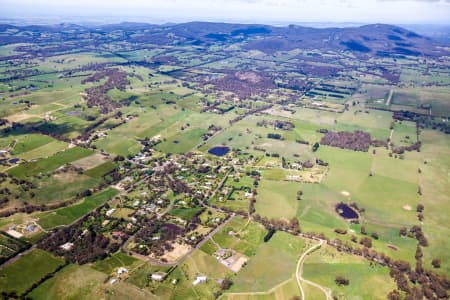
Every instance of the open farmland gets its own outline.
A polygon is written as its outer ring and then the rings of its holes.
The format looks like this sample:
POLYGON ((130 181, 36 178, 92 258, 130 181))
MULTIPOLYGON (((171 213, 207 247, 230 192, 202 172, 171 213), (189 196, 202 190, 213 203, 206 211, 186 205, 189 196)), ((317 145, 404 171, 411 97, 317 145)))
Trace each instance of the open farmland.
POLYGON ((42 278, 48 274, 56 271, 59 267, 63 265, 63 259, 54 256, 42 250, 33 250, 33 251, 22 257, 13 264, 5 267, 1 271, 0 287, 2 291, 9 293, 14 292, 18 295, 24 295, 34 284, 39 282, 42 278), (23 272, 31 268, 34 272, 23 272))
POLYGON ((447 299, 450 295, 450 213, 450 97, 450 48, 444 37, 436 39, 397 26, 377 24, 356 27, 310 28, 298 25, 280 26, 197 22, 157 25, 129 22, 106 25, 61 23, 57 25, 0 25, 0 291, 4 298, 59 299, 267 299, 447 299))

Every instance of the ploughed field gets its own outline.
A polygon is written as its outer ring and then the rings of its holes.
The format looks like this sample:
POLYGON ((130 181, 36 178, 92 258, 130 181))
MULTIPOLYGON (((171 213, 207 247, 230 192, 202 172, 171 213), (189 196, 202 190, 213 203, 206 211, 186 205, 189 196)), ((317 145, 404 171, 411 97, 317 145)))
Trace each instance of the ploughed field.
POLYGON ((158 26, 128 23, 93 28, 72 25, 44 26, 0 26, 0 212, 0 291, 4 297, 40 299, 295 299, 304 292, 308 300, 329 297, 354 299, 402 299, 408 296, 443 299, 449 296, 450 256, 450 155, 450 66, 448 46, 393 25, 370 25, 357 28, 312 30, 297 26, 287 28, 258 25, 195 23, 158 26), (313 247, 313 251, 301 261, 302 254, 313 247))

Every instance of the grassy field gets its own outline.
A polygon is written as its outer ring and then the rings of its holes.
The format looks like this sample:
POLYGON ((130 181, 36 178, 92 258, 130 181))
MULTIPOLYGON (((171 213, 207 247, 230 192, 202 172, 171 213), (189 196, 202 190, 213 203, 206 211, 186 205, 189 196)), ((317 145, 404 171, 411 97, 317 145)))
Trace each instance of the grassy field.
POLYGON ((42 135, 36 134, 29 134, 31 135, 26 135, 20 136, 21 140, 16 143, 12 152, 12 155, 16 155, 31 151, 44 145, 54 140, 50 137, 42 135))
MULTIPOLYGON (((267 231, 259 224, 245 220, 241 217, 234 217, 224 228, 216 233, 213 237, 214 241, 223 248, 233 249, 249 257, 255 255, 259 246, 263 243, 263 239, 267 231), (234 235, 230 235, 230 231, 234 233, 234 235)), ((204 246, 206 251, 211 254, 217 250, 214 245, 208 243, 204 246)))
POLYGON ((91 196, 84 198, 81 203, 76 204, 56 210, 52 212, 45 212, 37 216, 39 218, 38 222, 42 227, 47 229, 62 225, 68 224, 76 220, 89 212, 98 206, 104 203, 116 195, 119 192, 115 189, 109 188, 91 196))
POLYGON ((53 278, 49 279, 33 291, 29 296, 33 299, 41 300, 48 299, 98 299, 106 296, 104 292, 103 285, 104 281, 107 279, 107 275, 101 272, 94 270, 86 265, 81 266, 75 265, 69 265, 56 274, 53 278))
POLYGON ((91 168, 84 172, 85 175, 95 178, 100 178, 106 174, 107 174, 113 171, 117 166, 114 162, 109 161, 92 168, 91 168))
POLYGON ((8 265, 0 270, 0 290, 8 293, 15 292, 20 295, 27 291, 33 284, 37 282, 46 275, 55 271, 60 266, 64 264, 63 258, 58 258, 42 250, 37 249, 20 258, 12 264, 8 265))
MULTIPOLYGON (((0 213, 16 213, 0 219, 0 229, 4 231, 14 227, 26 235, 21 239, 31 244, 57 228, 71 224, 107 202, 116 209, 109 224, 101 227, 105 236, 115 240, 114 230, 130 234, 130 249, 141 242, 134 232, 157 217, 162 223, 187 224, 177 242, 190 238, 191 233, 205 234, 229 217, 225 226, 178 265, 171 268, 153 265, 121 250, 87 265, 67 265, 27 295, 33 299, 214 299, 217 292, 224 292, 220 299, 289 299, 300 294, 295 276, 296 263, 310 241, 278 230, 266 243, 267 228, 247 214, 254 196, 255 213, 273 221, 298 219, 302 232, 322 233, 330 240, 337 238, 359 248, 362 226, 373 239, 371 249, 408 262, 413 266, 417 239, 399 235, 401 227, 421 226, 429 245, 422 248, 424 268, 448 276, 450 272, 450 150, 450 138, 439 126, 448 126, 450 112, 450 96, 448 61, 436 51, 436 55, 383 57, 368 52, 362 56, 350 51, 330 51, 322 47, 304 48, 298 39, 294 50, 288 48, 289 40, 278 42, 284 35, 265 40, 272 33, 259 30, 217 30, 216 34, 198 36, 196 30, 168 32, 170 25, 141 30, 139 25, 126 23, 102 28, 94 32, 64 24, 62 32, 18 27, 7 27, 2 34, 6 41, 37 39, 41 42, 0 46, 0 169, 9 176, 0 176, 0 213), (394 147, 370 147, 367 153, 322 145, 315 149, 326 131, 357 131, 369 132, 372 138, 392 142, 394 147), (98 104, 88 100, 92 89, 116 80, 112 75, 93 82, 86 79, 99 72, 120 70, 126 82, 93 96, 98 104), (249 259, 236 274, 214 257, 218 249, 231 249, 233 254, 249 259), (344 219, 335 211, 340 202, 359 206, 358 224, 344 219), (426 124, 394 120, 394 111, 418 112, 426 124), (204 180, 212 182, 211 192, 224 174, 228 174, 223 187, 207 200, 204 180), (222 158, 208 154, 208 149, 219 145, 229 146, 232 151, 222 158), (418 141, 423 142, 420 151, 392 154, 395 147, 412 145, 418 141), (172 205, 160 208, 165 214, 154 214, 147 207, 161 199, 168 199, 172 205), (186 182, 191 191, 179 194, 171 179, 186 182), (114 284, 110 282, 119 267, 125 267, 130 271, 114 284), (38 207, 74 200, 70 206, 49 210, 38 207), (163 282, 152 281, 150 275, 157 271, 168 272, 163 282), (112 176, 129 185, 119 191, 111 186, 112 176), (228 291, 221 291, 220 281, 226 277, 234 283, 228 291), (26 233, 25 227, 36 222, 41 228, 36 233, 26 233), (102 187, 102 191, 82 199, 79 194, 102 187), (193 281, 200 275, 207 275, 207 281, 194 286, 193 281), (418 220, 417 204, 424 204, 423 220, 418 220), (441 260, 441 267, 435 270, 430 264, 433 259, 441 260), (193 216, 200 212, 198 228, 194 228, 193 216), (148 156, 140 162, 132 156, 138 153, 148 156), (92 38, 96 40, 96 50, 89 43, 92 38), (60 168, 70 164, 81 169, 60 168), (209 201, 207 209, 198 200, 209 201), (337 228, 347 230, 342 234, 335 233, 337 228), (306 169, 307 161, 317 164, 306 169), (211 167, 207 174, 201 165, 211 167)), ((331 289, 336 299, 384 299, 395 286, 388 269, 324 246, 307 257, 303 272, 305 278, 331 289), (351 280, 349 286, 336 286, 335 279, 339 274, 351 280)), ((0 271, 0 291, 21 294, 65 262, 41 250, 34 249, 0 271)), ((12 256, 23 245, 0 234, 0 259, 12 256)), ((324 294, 314 286, 304 285, 307 299, 324 299, 324 294)), ((148 249, 155 252, 155 238, 148 249)), ((372 37, 364 36, 367 47, 372 37)), ((410 35, 403 33, 405 45, 410 35)))
POLYGON ((130 266, 136 265, 139 261, 139 260, 128 255, 122 252, 118 252, 102 260, 96 261, 92 267, 92 268, 96 270, 104 273, 109 275, 110 274, 114 271, 116 271, 119 267, 123 267, 130 268, 130 266))
POLYGON ((200 208, 176 208, 169 211, 169 213, 170 215, 181 218, 187 221, 190 221, 194 215, 200 211, 202 209, 200 208))
POLYGON ((75 197, 79 193, 87 190, 96 186, 100 183, 100 179, 93 178, 73 172, 68 172, 66 173, 61 173, 53 175, 49 177, 45 177, 40 180, 35 180, 37 187, 38 188, 34 191, 36 196, 29 200, 29 202, 40 204, 45 203, 58 202, 75 197))
POLYGON ((31 176, 56 170, 59 167, 65 164, 87 156, 93 153, 92 150, 79 147, 74 147, 61 152, 55 154, 50 157, 41 159, 35 162, 30 162, 22 164, 9 170, 8 173, 18 178, 25 178, 31 176))
MULTIPOLYGON (((420 200, 417 191, 417 162, 411 158, 403 160, 388 157, 387 151, 378 149, 376 155, 321 146, 317 155, 330 162, 330 170, 323 182, 319 184, 302 184, 301 188, 304 193, 297 212, 303 231, 323 232, 331 236, 338 236, 332 231, 336 228, 346 228, 355 232, 350 233, 359 236, 360 226, 351 226, 335 212, 334 206, 341 201, 349 203, 356 202, 358 206, 364 208, 365 212, 361 215, 360 222, 372 231, 377 232, 381 239, 374 244, 375 248, 397 258, 413 260, 414 240, 400 238, 398 233, 401 226, 411 226, 418 221, 415 213, 404 208, 408 205, 414 208, 420 200), (394 244, 399 250, 395 251, 385 245, 394 244), (369 176, 369 171, 373 171, 373 176, 369 176)), ((338 237, 349 240, 350 234, 338 237)))
POLYGON ((366 261, 360 258, 356 258, 336 251, 334 248, 324 247, 310 255, 305 261, 303 268, 303 277, 308 280, 329 288, 333 291, 333 296, 349 299, 386 299, 386 295, 396 287, 395 283, 389 275, 389 269, 376 265, 371 265, 366 261), (338 286, 334 281, 337 276, 342 276, 350 280, 349 286, 338 286))
POLYGON ((448 152, 450 145, 449 139, 441 133, 429 130, 425 130, 422 134, 422 138, 424 146, 417 160, 421 161, 420 167, 422 171, 420 179, 423 189, 423 196, 420 200, 425 205, 425 219, 423 223, 423 227, 426 235, 429 240, 430 246, 424 249, 424 259, 429 267, 430 260, 436 258, 441 259, 442 263, 440 272, 446 274, 450 274, 450 254, 446 249, 450 249, 450 242, 447 235, 450 215, 442 212, 448 210, 447 204, 450 203, 449 182, 448 175, 450 171, 450 159, 448 152), (430 162, 424 164, 425 160, 430 162))
POLYGON ((295 271, 297 261, 305 246, 304 242, 301 238, 295 237, 283 232, 276 232, 268 243, 265 243, 258 248, 256 255, 249 260, 247 264, 236 276, 233 280, 235 284, 231 287, 230 292, 264 292, 281 283, 291 278, 295 271))
MULTIPOLYGON (((230 293, 226 293, 219 299, 238 300, 278 300, 291 299, 296 296, 300 298, 300 292, 295 278, 291 278, 284 282, 274 288, 270 289, 267 293, 262 292, 254 293, 238 293, 234 294, 230 293)), ((320 293, 318 298, 317 295, 306 294, 309 296, 315 296, 307 299, 320 299, 320 293)))
POLYGON ((289 219, 296 215, 298 201, 296 200, 297 192, 300 188, 300 184, 288 182, 276 181, 261 180, 257 190, 258 192, 255 205, 256 213, 269 218, 277 218, 275 219, 284 218, 289 219))
POLYGON ((155 287, 151 287, 151 291, 162 299, 209 299, 213 298, 213 292, 219 290, 219 286, 216 280, 225 278, 231 271, 217 261, 216 259, 200 250, 197 250, 184 262, 171 272, 167 279, 162 283, 155 287), (207 276, 207 281, 194 286, 192 283, 196 277, 202 275, 207 276), (176 285, 171 284, 172 279, 177 279, 176 285))
POLYGON ((54 140, 44 145, 26 152, 22 153, 16 156, 19 158, 27 160, 31 160, 48 157, 53 155, 56 153, 64 150, 67 149, 68 145, 67 143, 60 141, 54 140))

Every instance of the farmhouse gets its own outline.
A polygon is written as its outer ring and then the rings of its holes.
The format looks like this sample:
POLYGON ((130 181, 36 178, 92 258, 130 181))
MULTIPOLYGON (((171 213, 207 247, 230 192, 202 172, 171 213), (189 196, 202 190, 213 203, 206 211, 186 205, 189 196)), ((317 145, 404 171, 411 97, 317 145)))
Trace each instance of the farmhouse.
POLYGON ((22 234, 17 231, 13 229, 9 229, 11 230, 6 231, 7 234, 13 237, 18 239, 24 236, 22 235, 24 234, 22 234))
POLYGON ((115 211, 117 209, 114 208, 109 209, 106 213, 106 216, 110 217, 115 211))
POLYGON ((151 275, 151 279, 155 281, 160 281, 164 280, 164 279, 166 275, 166 273, 160 272, 156 272, 158 273, 154 273, 151 275))
POLYGON ((128 273, 128 269, 124 268, 125 267, 121 267, 117 270, 117 274, 120 275, 126 273, 128 273))
POLYGON ((69 242, 66 243, 60 246, 60 248, 66 251, 67 251, 71 250, 74 245, 73 243, 69 242))
POLYGON ((199 283, 206 282, 207 278, 206 276, 199 276, 194 280, 193 285, 195 286, 199 284, 199 283))

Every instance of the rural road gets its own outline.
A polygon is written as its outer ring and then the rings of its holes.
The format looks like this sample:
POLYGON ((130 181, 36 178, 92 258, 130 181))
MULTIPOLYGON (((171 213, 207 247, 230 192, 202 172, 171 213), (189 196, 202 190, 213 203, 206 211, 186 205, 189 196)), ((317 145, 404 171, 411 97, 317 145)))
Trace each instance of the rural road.
POLYGON ((390 105, 393 95, 394 91, 392 88, 389 92, 389 94, 387 98, 386 103, 385 105, 388 106, 390 105))
POLYGON ((296 271, 296 275, 297 283, 301 293, 301 298, 302 300, 306 300, 303 288, 301 284, 302 281, 307 284, 311 285, 318 288, 319 289, 325 294, 327 300, 332 300, 331 290, 327 288, 315 283, 305 279, 302 277, 303 267, 304 260, 306 259, 307 255, 321 247, 325 242, 326 241, 321 239, 319 243, 314 245, 304 252, 299 259, 297 265, 296 271))

